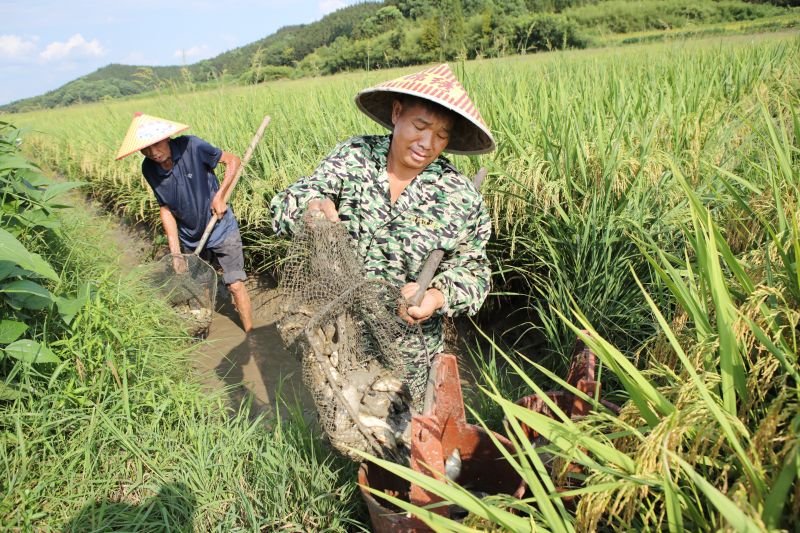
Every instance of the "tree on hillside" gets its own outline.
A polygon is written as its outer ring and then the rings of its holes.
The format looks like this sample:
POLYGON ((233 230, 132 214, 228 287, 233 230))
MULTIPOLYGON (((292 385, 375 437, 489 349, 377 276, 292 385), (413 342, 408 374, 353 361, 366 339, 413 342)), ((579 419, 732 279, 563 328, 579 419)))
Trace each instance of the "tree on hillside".
POLYGON ((442 61, 454 57, 465 49, 466 25, 461 0, 440 0, 438 9, 425 21, 421 38, 421 44, 424 50, 438 55, 437 60, 442 61))
POLYGON ((388 5, 377 11, 374 15, 363 20, 356 28, 354 35, 357 38, 371 38, 392 29, 402 22, 404 17, 400 10, 395 5, 388 5))
POLYGON ((404 17, 414 20, 425 18, 433 12, 436 8, 435 4, 429 0, 388 0, 384 3, 396 7, 404 17))

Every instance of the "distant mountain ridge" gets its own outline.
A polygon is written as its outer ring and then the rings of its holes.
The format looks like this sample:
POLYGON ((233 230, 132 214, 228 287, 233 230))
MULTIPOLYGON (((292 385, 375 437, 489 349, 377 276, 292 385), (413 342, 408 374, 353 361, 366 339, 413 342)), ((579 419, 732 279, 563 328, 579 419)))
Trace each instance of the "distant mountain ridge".
POLYGON ((185 66, 141 66, 112 63, 42 95, 19 100, 0 106, 0 111, 17 112, 35 109, 56 107, 76 103, 126 96, 148 91, 169 83, 182 83, 188 78, 201 83, 218 77, 239 78, 252 66, 253 55, 260 52, 284 52, 286 43, 294 44, 294 54, 284 54, 287 63, 301 59, 316 48, 332 43, 337 37, 352 33, 354 25, 375 12, 382 6, 384 2, 364 2, 340 9, 327 15, 320 20, 309 24, 285 26, 268 36, 252 43, 227 51, 215 57, 185 66))
POLYGON ((765 29, 774 21, 775 28, 798 26, 800 0, 386 0, 363 2, 337 10, 310 24, 287 26, 262 39, 187 66, 139 66, 110 64, 47 93, 0 106, 0 112, 19 112, 129 96, 170 86, 192 86, 218 80, 242 83, 259 83, 277 78, 321 75, 361 68, 367 69, 402 66, 438 61, 492 57, 565 48, 581 48, 595 44, 605 36, 636 32, 699 28, 703 25, 765 19, 765 29))

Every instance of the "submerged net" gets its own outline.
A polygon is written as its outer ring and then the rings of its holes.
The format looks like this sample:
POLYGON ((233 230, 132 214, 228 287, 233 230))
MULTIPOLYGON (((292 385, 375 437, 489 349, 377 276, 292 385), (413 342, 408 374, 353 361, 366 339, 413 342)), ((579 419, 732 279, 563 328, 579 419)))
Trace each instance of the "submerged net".
POLYGON ((182 254, 178 256, 167 254, 158 262, 154 264, 148 274, 149 279, 163 297, 187 324, 190 334, 197 336, 203 336, 207 335, 211 322, 216 299, 217 283, 217 275, 215 269, 208 263, 196 255, 192 254, 182 254))
MULTIPOLYGON (((424 344, 419 326, 410 326, 398 316, 398 308, 405 303, 398 287, 381 280, 366 278, 345 227, 317 217, 304 217, 296 225, 280 285, 284 299, 279 327, 284 341, 301 356, 304 381, 314 398, 321 425, 333 446, 342 453, 356 460, 361 458, 351 452, 351 448, 399 460, 408 457, 412 400, 408 385, 409 377, 423 374, 427 380, 427 366, 406 370, 424 344)), ((423 394, 414 394, 414 400, 422 399, 423 394)))

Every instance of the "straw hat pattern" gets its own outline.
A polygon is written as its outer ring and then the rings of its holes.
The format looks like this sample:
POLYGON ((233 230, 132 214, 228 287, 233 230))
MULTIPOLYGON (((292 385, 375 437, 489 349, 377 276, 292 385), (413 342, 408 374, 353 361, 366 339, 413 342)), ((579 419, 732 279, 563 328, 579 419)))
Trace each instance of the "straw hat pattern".
POLYGON ((468 155, 486 153, 495 149, 495 142, 479 111, 447 64, 441 64, 416 73, 385 82, 359 92, 355 99, 357 107, 368 116, 388 129, 393 130, 391 118, 393 100, 400 94, 407 94, 429 100, 450 110, 464 118, 457 129, 452 135, 445 152, 468 155))
POLYGON ((143 149, 155 143, 187 130, 190 126, 137 112, 135 113, 124 140, 118 151, 116 160, 119 160, 143 149))

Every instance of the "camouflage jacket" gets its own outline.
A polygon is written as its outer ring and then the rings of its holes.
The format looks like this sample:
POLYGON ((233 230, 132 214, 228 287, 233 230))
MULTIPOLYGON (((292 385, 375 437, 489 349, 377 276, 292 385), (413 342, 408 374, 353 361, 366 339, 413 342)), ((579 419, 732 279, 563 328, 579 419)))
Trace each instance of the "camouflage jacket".
POLYGON ((393 205, 391 201, 386 167, 391 135, 354 137, 339 144, 320 164, 312 175, 302 178, 274 197, 271 203, 274 231, 279 235, 291 235, 293 224, 303 213, 309 200, 328 198, 335 203, 340 217, 353 239, 358 253, 364 262, 365 275, 394 283, 399 287, 416 280, 428 255, 435 249, 443 249, 446 255, 430 285, 441 290, 445 300, 445 306, 423 324, 427 347, 432 355, 440 351, 443 344, 442 315, 473 314, 480 308, 490 289, 490 271, 485 249, 491 230, 491 221, 481 196, 470 181, 458 172, 446 158, 440 156, 410 183, 393 205))

